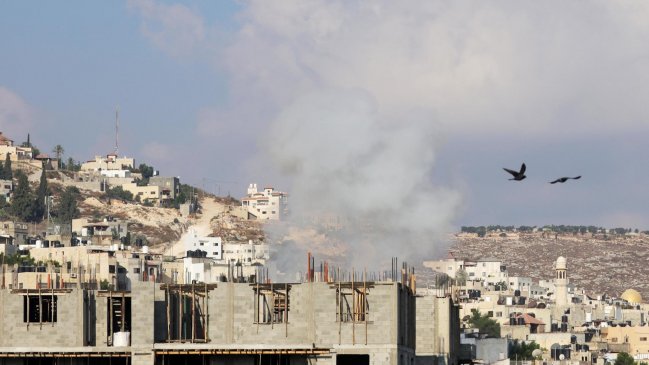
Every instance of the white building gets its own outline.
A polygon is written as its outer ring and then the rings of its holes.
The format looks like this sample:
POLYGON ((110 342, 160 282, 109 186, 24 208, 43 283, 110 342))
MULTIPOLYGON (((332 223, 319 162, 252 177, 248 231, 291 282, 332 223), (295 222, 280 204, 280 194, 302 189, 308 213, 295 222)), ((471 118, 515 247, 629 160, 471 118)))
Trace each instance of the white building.
POLYGON ((101 170, 99 171, 101 175, 102 176, 112 178, 130 178, 131 176, 131 171, 123 169, 119 169, 121 170, 101 170))
POLYGON ((109 154, 105 157, 101 156, 95 156, 95 159, 86 162, 81 165, 81 171, 92 171, 115 170, 125 170, 134 167, 136 161, 132 158, 124 157, 119 157, 114 154, 109 154))
POLYGON ((223 247, 221 237, 199 237, 194 233, 192 238, 185 242, 185 252, 200 250, 206 252, 206 257, 213 260, 221 260, 223 247))
POLYGON ((508 279, 508 287, 512 290, 518 290, 526 296, 529 296, 533 282, 530 277, 510 276, 508 279))
POLYGON ((245 264, 251 264, 256 263, 264 265, 269 256, 269 249, 268 245, 262 244, 253 244, 251 240, 249 243, 225 243, 223 249, 223 262, 239 262, 245 264))
POLYGON ((184 279, 187 284, 193 281, 211 283, 220 281, 222 277, 249 277, 257 274, 258 267, 264 266, 266 261, 269 257, 269 246, 264 244, 242 243, 221 243, 221 237, 207 237, 207 238, 194 240, 191 245, 184 245, 191 250, 201 250, 205 251, 207 248, 212 247, 217 243, 221 246, 222 254, 219 258, 211 257, 186 257, 183 259, 184 267, 184 279))
POLYGON ((287 208, 288 194, 283 192, 275 191, 273 187, 266 187, 261 193, 257 189, 257 184, 250 184, 247 191, 247 196, 242 199, 242 206, 246 207, 248 211, 248 219, 279 220, 287 214, 287 208))
POLYGON ((503 282, 508 284, 508 274, 506 266, 499 260, 491 258, 487 258, 476 261, 468 261, 455 259, 454 258, 434 261, 425 261, 423 266, 430 268, 435 271, 447 274, 450 278, 455 278, 456 274, 460 269, 466 272, 468 280, 481 281, 486 285, 494 285, 503 282))

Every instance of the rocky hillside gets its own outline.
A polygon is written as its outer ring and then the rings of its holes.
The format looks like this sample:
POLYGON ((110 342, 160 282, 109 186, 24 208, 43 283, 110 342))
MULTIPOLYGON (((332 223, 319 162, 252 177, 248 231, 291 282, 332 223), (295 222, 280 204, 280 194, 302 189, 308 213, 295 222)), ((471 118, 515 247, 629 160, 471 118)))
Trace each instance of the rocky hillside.
POLYGON ((644 297, 649 299, 649 268, 647 264, 649 256, 649 236, 643 233, 627 235, 573 234, 512 233, 503 236, 495 235, 480 238, 476 235, 464 234, 455 235, 452 239, 452 245, 449 251, 457 258, 478 259, 488 257, 494 257, 503 261, 511 276, 528 276, 534 279, 551 279, 553 275, 553 265, 559 255, 568 259, 568 273, 570 281, 576 285, 585 289, 590 293, 606 293, 612 295, 620 295, 625 289, 632 288, 638 290, 644 297))

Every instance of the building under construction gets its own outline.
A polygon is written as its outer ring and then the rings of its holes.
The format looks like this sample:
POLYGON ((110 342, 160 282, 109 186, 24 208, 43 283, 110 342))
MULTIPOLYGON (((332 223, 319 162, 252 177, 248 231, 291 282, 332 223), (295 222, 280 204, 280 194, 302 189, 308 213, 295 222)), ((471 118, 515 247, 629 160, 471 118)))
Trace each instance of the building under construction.
POLYGON ((303 283, 246 283, 228 282, 205 284, 171 284, 134 281, 130 291, 106 291, 77 288, 55 289, 0 289, 0 364, 295 364, 419 364, 454 365, 459 343, 459 327, 458 308, 448 294, 415 294, 414 281, 403 275, 401 279, 353 280, 315 280, 311 271, 303 283))

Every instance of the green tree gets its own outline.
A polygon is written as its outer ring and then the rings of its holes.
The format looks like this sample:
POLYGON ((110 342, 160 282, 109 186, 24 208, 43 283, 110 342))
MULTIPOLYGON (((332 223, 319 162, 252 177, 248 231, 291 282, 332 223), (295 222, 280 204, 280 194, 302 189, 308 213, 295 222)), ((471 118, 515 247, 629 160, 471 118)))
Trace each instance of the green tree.
POLYGON ((635 361, 632 356, 625 352, 619 352, 616 359, 613 365, 635 365, 635 361))
POLYGON ((3 169, 2 170, 3 175, 3 179, 8 180, 12 179, 13 178, 12 165, 10 157, 10 153, 7 153, 3 169))
POLYGON ((56 215, 60 223, 70 223, 72 219, 79 217, 79 210, 77 206, 77 200, 79 197, 80 192, 76 187, 72 186, 68 186, 61 195, 59 203, 55 210, 56 215))
POLYGON ((124 190, 121 186, 116 186, 112 188, 110 188, 106 191, 106 195, 108 198, 115 199, 119 199, 129 201, 133 201, 133 194, 129 191, 124 190))
POLYGON ((533 351, 540 348, 540 345, 533 341, 530 342, 514 340, 512 344, 510 345, 509 350, 509 359, 516 358, 519 360, 534 360, 533 351))
POLYGON ((145 164, 140 164, 138 168, 138 169, 142 175, 143 178, 146 179, 151 178, 149 177, 153 176, 154 170, 153 166, 149 166, 145 164))
POLYGON ((42 220, 45 214, 45 200, 48 195, 49 191, 46 175, 45 169, 43 169, 41 176, 39 185, 36 196, 36 199, 34 203, 34 217, 38 220, 42 220))
POLYGON ((13 194, 10 213, 21 220, 30 222, 34 221, 34 198, 30 188, 27 176, 23 172, 19 171, 17 174, 18 182, 13 194))
POLYGON ((476 309, 472 309, 472 314, 468 321, 468 322, 473 328, 477 328, 481 334, 485 334, 489 338, 500 338, 500 326, 498 322, 486 316, 482 316, 480 312, 476 309))
POLYGON ((56 157, 59 161, 61 160, 61 156, 63 155, 65 151, 63 147, 59 144, 58 144, 53 148, 53 152, 56 156, 56 157))

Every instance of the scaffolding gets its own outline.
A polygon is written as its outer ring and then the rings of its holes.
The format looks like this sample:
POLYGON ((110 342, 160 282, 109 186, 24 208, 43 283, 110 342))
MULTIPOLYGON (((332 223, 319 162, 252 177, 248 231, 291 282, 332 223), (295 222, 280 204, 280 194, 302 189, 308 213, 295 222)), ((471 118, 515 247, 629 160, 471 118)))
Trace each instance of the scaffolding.
POLYGON ((165 291, 167 319, 167 337, 166 342, 180 342, 205 343, 209 341, 209 292, 217 287, 217 284, 163 284, 160 289, 165 291))

